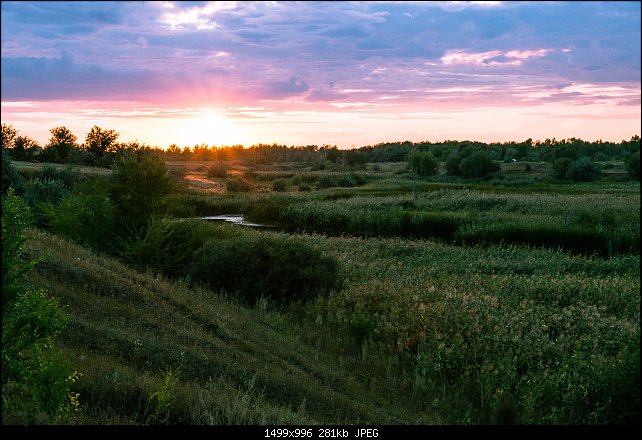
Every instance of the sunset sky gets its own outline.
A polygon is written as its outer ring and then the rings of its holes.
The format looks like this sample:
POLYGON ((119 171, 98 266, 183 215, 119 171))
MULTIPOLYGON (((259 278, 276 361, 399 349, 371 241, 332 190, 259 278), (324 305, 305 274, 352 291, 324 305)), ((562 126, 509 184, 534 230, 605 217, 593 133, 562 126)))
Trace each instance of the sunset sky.
POLYGON ((82 141, 93 124, 120 132, 120 141, 133 140, 164 148, 175 142, 178 146, 271 143, 291 145, 328 144, 348 149, 387 141, 460 140, 501 141, 573 137, 619 141, 640 133, 641 117, 641 15, 640 2, 71 2, 1 2, 1 103, 2 121, 45 146, 53 127, 65 125, 82 141))

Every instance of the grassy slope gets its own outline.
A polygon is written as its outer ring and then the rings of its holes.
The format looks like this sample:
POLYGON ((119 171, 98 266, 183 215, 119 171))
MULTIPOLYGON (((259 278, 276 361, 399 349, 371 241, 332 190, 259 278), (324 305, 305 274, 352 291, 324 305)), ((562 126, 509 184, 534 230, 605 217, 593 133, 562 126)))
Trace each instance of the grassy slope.
POLYGON ((344 351, 324 329, 315 338, 301 338, 295 327, 277 313, 245 308, 209 292, 191 289, 137 272, 111 259, 96 255, 74 244, 49 235, 39 235, 28 242, 26 251, 29 258, 44 257, 29 277, 32 284, 44 288, 67 304, 72 320, 61 338, 62 345, 79 371, 84 375, 77 385, 84 408, 83 423, 146 423, 152 411, 149 396, 159 389, 164 371, 182 366, 170 422, 191 424, 282 423, 325 423, 430 424, 440 422, 437 417, 386 397, 393 395, 392 384, 365 378, 373 372, 364 370, 359 354, 344 351), (314 344, 302 342, 314 339, 314 344))

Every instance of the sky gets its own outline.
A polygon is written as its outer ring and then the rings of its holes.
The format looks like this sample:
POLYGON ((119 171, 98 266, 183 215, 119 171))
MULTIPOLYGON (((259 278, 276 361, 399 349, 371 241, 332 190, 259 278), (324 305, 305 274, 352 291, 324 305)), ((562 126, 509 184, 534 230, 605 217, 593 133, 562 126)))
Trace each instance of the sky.
POLYGON ((1 2, 1 120, 45 146, 54 127, 66 126, 82 141, 92 126, 117 130, 121 142, 136 140, 154 147, 239 144, 336 145, 340 148, 354 148, 383 142, 465 140, 492 142, 576 138, 619 142, 641 132, 641 2, 509 2, 491 1, 451 2, 307 2, 199 2, 1 2))

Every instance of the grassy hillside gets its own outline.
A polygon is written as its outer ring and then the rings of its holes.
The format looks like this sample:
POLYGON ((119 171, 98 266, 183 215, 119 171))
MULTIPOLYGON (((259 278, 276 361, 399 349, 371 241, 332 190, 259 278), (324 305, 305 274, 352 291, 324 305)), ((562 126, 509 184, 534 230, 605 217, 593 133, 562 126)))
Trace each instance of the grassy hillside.
POLYGON ((313 334, 300 334, 301 327, 288 321, 284 315, 259 308, 249 309, 205 290, 193 289, 146 274, 137 273, 114 260, 96 255, 74 244, 50 235, 39 235, 28 243, 28 257, 44 257, 30 276, 32 285, 45 288, 67 305, 72 319, 61 338, 62 346, 83 376, 77 384, 83 409, 80 423, 148 423, 156 408, 151 395, 161 389, 168 371, 179 371, 167 422, 185 424, 330 424, 338 423, 427 424, 439 423, 439 416, 410 407, 395 383, 387 383, 384 368, 361 357, 360 350, 352 350, 321 326, 313 334))

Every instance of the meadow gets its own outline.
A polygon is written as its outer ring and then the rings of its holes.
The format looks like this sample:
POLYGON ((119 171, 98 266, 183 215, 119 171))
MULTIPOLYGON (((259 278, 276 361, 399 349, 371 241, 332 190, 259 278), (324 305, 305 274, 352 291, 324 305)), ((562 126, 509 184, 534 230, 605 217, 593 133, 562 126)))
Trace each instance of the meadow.
MULTIPOLYGON (((330 164, 283 163, 263 166, 237 162, 220 163, 167 161, 174 188, 149 202, 144 225, 125 240, 112 234, 119 224, 119 198, 132 202, 106 183, 112 171, 84 173, 53 204, 32 204, 37 226, 24 246, 25 259, 38 261, 26 277, 28 284, 59 299, 71 319, 56 341, 81 375, 71 389, 79 394, 80 408, 72 418, 56 419, 56 423, 86 424, 293 425, 364 424, 418 425, 469 424, 639 424, 640 264, 639 256, 640 182, 628 179, 622 162, 614 161, 599 181, 562 183, 554 178, 550 163, 501 163, 502 172, 484 180, 446 176, 444 172, 424 179, 408 171, 405 162, 369 164, 358 167, 330 164), (205 221, 199 217, 235 213, 271 227, 253 228, 205 221)), ((26 409, 3 414, 3 423, 43 423, 43 419, 26 409)))

